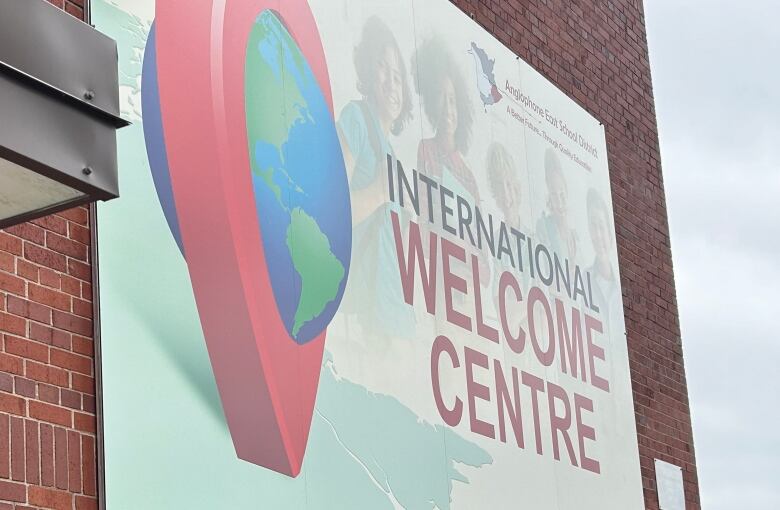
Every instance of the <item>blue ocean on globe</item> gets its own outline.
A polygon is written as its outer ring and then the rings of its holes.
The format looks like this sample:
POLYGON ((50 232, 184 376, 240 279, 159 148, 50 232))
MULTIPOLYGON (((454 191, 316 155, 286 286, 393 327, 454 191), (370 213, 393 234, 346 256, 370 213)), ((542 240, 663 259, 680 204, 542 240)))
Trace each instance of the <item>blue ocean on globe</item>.
POLYGON ((334 120, 325 96, 306 58, 276 13, 266 10, 256 20, 249 38, 246 65, 246 110, 249 150, 252 168, 252 179, 268 269, 279 315, 291 337, 300 345, 309 342, 323 332, 334 316, 342 299, 348 275, 351 253, 351 212, 348 180, 334 120))

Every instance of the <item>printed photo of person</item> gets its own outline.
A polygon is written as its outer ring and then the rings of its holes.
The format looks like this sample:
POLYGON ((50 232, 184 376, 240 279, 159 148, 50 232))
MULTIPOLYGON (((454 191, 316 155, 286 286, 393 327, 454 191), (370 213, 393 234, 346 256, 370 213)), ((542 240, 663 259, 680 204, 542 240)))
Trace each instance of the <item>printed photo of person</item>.
MULTIPOLYGON (((501 215, 501 220, 505 221, 508 227, 513 228, 526 235, 532 235, 532 231, 527 226, 527 218, 523 216, 524 188, 520 173, 513 157, 503 144, 495 142, 489 146, 486 161, 487 176, 491 194, 497 205, 501 215)), ((491 262, 493 268, 489 295, 493 296, 495 310, 498 310, 498 282, 502 273, 508 271, 518 274, 517 269, 513 267, 511 259, 505 258, 500 261, 494 258, 491 262)), ((530 274, 528 268, 524 266, 520 281, 524 293, 530 287, 530 274)), ((520 307, 515 309, 518 315, 511 318, 512 323, 524 323, 526 319, 524 308, 520 307)))
POLYGON ((347 168, 352 194, 354 220, 357 225, 369 216, 388 199, 385 194, 386 155, 396 156, 390 141, 391 136, 398 136, 412 119, 412 98, 405 65, 397 40, 386 24, 376 16, 368 19, 362 32, 362 37, 354 52, 354 62, 357 79, 357 89, 362 97, 348 103, 343 109, 338 120, 338 131, 347 168))
POLYGON ((371 331, 373 336, 393 333, 397 336, 410 336, 414 329, 414 312, 404 301, 397 269, 395 246, 389 211, 393 206, 388 200, 386 179, 387 155, 396 156, 390 139, 400 134, 412 118, 412 100, 406 67, 397 40, 388 26, 379 17, 370 17, 365 24, 360 41, 354 51, 354 64, 357 77, 357 89, 362 97, 348 103, 341 112, 337 125, 350 183, 353 214, 353 253, 350 279, 358 283, 349 286, 341 309, 357 318, 364 332, 371 331))
POLYGON ((423 42, 418 49, 412 65, 416 86, 426 118, 434 131, 434 136, 420 141, 418 148, 418 170, 438 181, 443 185, 473 204, 478 204, 479 194, 477 182, 464 157, 470 146, 474 121, 474 112, 467 87, 467 83, 449 51, 441 39, 434 37, 423 42))
POLYGON ((548 148, 545 153, 544 163, 545 177, 545 182, 547 190, 547 209, 537 223, 536 230, 536 235, 539 241, 560 258, 562 264, 566 258, 572 268, 577 262, 577 233, 575 228, 571 223, 569 215, 569 206, 568 187, 559 158, 554 149, 548 148))
POLYGON ((527 234, 531 233, 526 226, 526 219, 522 215, 523 195, 523 187, 520 175, 514 159, 505 146, 497 141, 489 146, 486 161, 487 175, 491 193, 507 225, 527 234))
MULTIPOLYGON (((423 112, 434 133, 433 137, 421 140, 418 145, 417 158, 417 169, 474 206, 479 205, 479 192, 477 182, 465 159, 471 143, 474 114, 465 79, 443 40, 435 36, 424 41, 418 48, 412 62, 416 90, 419 95, 423 112)), ((482 285, 489 283, 490 270, 484 258, 480 256, 480 272, 483 276, 482 285)), ((464 274, 468 272, 467 265, 459 262, 453 262, 454 271, 464 274)), ((465 300, 465 295, 458 295, 453 298, 457 305, 465 300)), ((441 235, 449 235, 441 229, 438 221, 434 229, 441 235)))
POLYGON ((623 312, 621 296, 619 276, 611 261, 615 251, 615 238, 608 207, 603 199, 595 189, 590 189, 587 195, 587 212, 589 232, 594 251, 594 263, 586 270, 591 274, 594 303, 599 307, 607 336, 611 334, 621 334, 623 312))

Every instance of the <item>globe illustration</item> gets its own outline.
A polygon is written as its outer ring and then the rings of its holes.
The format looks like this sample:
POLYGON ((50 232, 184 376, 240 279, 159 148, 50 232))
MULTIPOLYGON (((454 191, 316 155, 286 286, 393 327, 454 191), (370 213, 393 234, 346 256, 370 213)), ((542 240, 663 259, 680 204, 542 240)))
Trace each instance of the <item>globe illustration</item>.
POLYGON ((345 166, 332 113, 327 100, 307 60, 276 12, 268 10, 260 14, 252 27, 247 48, 245 74, 245 101, 249 152, 254 195, 268 271, 279 315, 292 339, 301 345, 310 342, 323 332, 334 316, 343 296, 349 270, 351 251, 351 214, 349 190, 345 166))

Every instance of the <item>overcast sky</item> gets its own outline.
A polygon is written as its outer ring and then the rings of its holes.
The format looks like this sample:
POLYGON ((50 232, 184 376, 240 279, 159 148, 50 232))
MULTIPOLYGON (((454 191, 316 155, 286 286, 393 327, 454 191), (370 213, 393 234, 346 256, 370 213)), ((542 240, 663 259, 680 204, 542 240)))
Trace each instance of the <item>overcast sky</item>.
POLYGON ((780 147, 780 32, 776 24, 780 16, 780 3, 775 0, 645 0, 650 51, 660 132, 662 157, 672 234, 672 242, 703 508, 710 510, 776 510, 780 508, 780 401, 780 348, 778 294, 780 287, 780 175, 777 152, 780 147))

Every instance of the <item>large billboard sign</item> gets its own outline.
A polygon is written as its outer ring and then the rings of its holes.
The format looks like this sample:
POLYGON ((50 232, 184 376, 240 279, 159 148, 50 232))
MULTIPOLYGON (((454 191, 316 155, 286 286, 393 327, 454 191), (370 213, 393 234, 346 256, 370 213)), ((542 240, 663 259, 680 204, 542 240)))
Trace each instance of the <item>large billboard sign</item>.
POLYGON ((137 123, 119 138, 123 199, 100 207, 99 232, 106 497, 109 508, 132 508, 429 509, 441 508, 640 509, 643 503, 604 130, 600 123, 446 0, 221 0, 190 2, 166 0, 100 0, 93 3, 93 23, 119 41, 123 112, 137 123))

